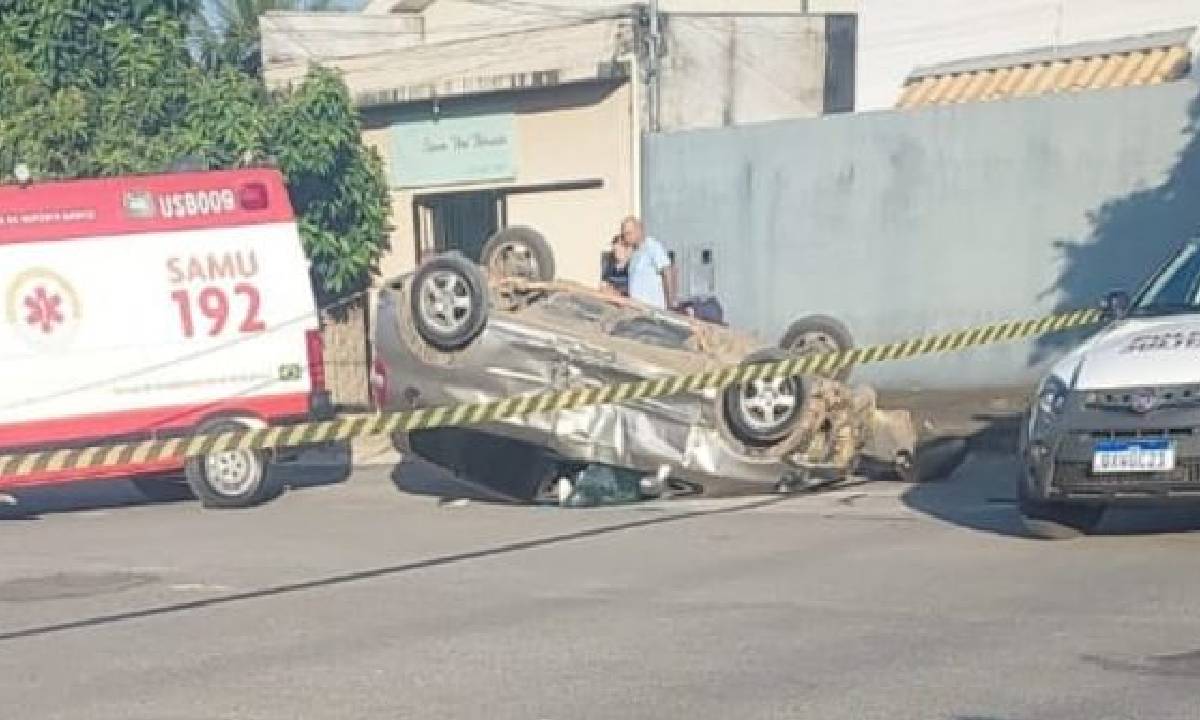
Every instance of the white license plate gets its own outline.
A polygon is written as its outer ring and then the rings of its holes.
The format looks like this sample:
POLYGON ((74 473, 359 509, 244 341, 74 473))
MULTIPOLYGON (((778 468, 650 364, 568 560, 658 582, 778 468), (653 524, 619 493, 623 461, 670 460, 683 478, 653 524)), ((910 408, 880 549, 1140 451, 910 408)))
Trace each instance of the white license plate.
POLYGON ((1094 448, 1093 461, 1093 474, 1138 473, 1153 473, 1168 472, 1176 468, 1175 448, 1169 440, 1134 440, 1132 441, 1106 441, 1097 443, 1094 448))

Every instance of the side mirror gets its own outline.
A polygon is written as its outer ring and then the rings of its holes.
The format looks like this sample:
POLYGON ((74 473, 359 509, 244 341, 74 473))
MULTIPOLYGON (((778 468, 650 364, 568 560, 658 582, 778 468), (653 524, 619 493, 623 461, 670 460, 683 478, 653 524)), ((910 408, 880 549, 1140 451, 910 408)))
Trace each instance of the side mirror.
POLYGON ((1131 299, 1128 293, 1124 291, 1114 291, 1107 294, 1104 298, 1102 302, 1101 308, 1106 319, 1111 320, 1121 319, 1127 315, 1130 309, 1131 299))

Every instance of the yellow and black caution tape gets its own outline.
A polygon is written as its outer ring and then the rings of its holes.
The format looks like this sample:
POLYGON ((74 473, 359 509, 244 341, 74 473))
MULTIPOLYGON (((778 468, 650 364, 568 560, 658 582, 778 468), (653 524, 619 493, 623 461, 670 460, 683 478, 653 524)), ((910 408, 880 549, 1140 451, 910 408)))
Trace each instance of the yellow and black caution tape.
POLYGON ((779 361, 726 367, 700 373, 517 396, 493 402, 416 409, 409 411, 350 416, 329 421, 91 447, 0 455, 0 478, 74 469, 85 469, 195 457, 228 450, 293 448, 363 437, 446 427, 465 426, 516 419, 534 414, 669 396, 704 390, 718 390, 756 380, 812 374, 831 374, 847 366, 895 361, 926 355, 954 352, 1013 340, 1030 338, 1098 324, 1102 316, 1099 310, 1081 310, 1029 320, 1008 322, 840 352, 808 355, 779 361))

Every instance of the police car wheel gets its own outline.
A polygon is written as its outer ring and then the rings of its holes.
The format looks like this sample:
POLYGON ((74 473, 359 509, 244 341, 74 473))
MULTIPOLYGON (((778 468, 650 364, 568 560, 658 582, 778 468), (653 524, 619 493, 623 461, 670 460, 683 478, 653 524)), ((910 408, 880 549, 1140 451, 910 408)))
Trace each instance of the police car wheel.
POLYGON ((1074 539, 1094 532, 1103 518, 1106 509, 1103 505, 1058 503, 1039 500, 1028 497, 1023 480, 1018 479, 1018 507, 1022 522, 1029 534, 1035 538, 1049 540, 1063 540, 1074 539))
POLYGON ((412 278, 411 310, 417 332, 425 342, 444 352, 459 350, 471 343, 483 330, 487 320, 488 305, 486 280, 478 267, 462 255, 455 253, 436 257, 421 266, 412 278))
MULTIPOLYGON (((280 486, 273 476, 267 453, 257 450, 231 450, 189 459, 186 468, 187 484, 205 507, 218 509, 250 507, 262 503, 278 494, 280 486)), ((234 421, 225 420, 201 426, 200 434, 213 434, 247 429, 245 425, 234 421)))

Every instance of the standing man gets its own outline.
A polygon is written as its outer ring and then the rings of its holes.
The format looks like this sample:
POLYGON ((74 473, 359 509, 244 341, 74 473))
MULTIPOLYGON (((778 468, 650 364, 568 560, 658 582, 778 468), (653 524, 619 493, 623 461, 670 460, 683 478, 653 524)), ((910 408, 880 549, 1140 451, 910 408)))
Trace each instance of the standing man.
POLYGON ((656 239, 646 236, 643 224, 637 217, 629 216, 621 224, 621 235, 632 251, 628 264, 628 290, 630 298, 647 305, 661 309, 674 308, 676 303, 676 287, 674 269, 667 251, 656 239))

